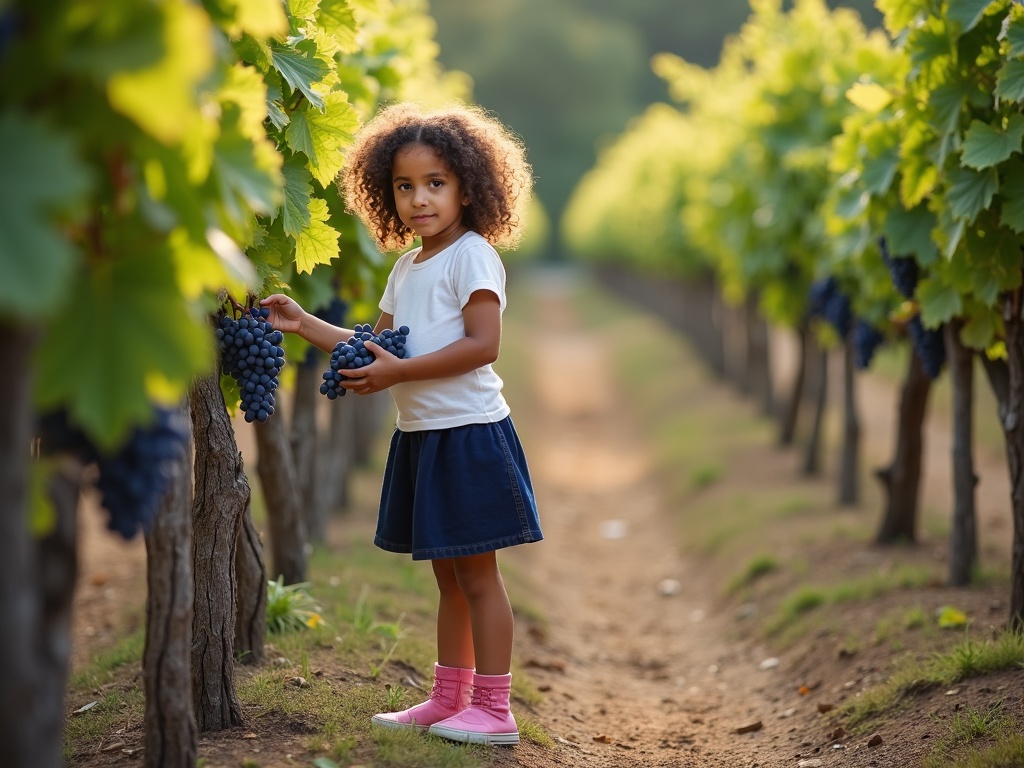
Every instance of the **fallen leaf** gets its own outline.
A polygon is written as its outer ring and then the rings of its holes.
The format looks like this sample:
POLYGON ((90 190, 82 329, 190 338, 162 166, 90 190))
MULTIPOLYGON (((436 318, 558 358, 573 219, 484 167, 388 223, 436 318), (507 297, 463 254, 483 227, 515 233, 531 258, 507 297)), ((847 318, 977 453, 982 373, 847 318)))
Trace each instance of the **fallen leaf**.
POLYGON ((72 712, 73 715, 83 714, 98 705, 99 701, 92 701, 77 709, 72 712))

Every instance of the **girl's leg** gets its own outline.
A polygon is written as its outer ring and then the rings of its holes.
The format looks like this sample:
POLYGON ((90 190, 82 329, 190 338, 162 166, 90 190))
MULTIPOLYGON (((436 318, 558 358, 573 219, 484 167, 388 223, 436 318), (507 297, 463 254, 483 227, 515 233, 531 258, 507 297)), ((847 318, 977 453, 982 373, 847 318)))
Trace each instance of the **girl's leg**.
MULTIPOLYGON (((452 564, 454 579, 468 609, 472 647, 475 652, 476 672, 485 675, 503 675, 509 673, 510 668, 514 629, 513 614, 497 564, 496 553, 492 552, 457 558, 447 562, 452 564)), ((439 643, 442 630, 439 623, 439 643)))
POLYGON ((439 601, 437 617, 437 662, 445 666, 471 669, 475 666, 473 634, 470 618, 470 607, 458 581, 453 559, 432 560, 433 570, 439 591, 439 601))

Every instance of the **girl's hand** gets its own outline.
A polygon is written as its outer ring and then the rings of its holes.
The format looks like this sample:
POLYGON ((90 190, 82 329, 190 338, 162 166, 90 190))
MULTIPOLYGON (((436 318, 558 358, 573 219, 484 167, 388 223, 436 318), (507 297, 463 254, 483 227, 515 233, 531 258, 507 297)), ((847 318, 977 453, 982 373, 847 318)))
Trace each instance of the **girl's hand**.
POLYGON ((267 319, 274 328, 283 332, 299 333, 306 313, 299 304, 289 297, 282 294, 273 294, 261 300, 261 305, 270 309, 270 314, 267 319))
POLYGON ((400 373, 402 361, 397 357, 373 342, 367 340, 364 345, 373 353, 376 358, 370 365, 355 369, 342 371, 346 379, 342 381, 342 385, 345 389, 360 395, 372 394, 386 389, 402 380, 400 373))

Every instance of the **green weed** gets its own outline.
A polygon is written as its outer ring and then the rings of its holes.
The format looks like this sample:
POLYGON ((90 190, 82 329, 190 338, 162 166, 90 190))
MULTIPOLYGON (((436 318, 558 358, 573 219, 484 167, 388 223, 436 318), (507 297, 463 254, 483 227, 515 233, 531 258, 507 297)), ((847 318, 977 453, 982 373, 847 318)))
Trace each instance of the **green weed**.
POLYGON ((266 621, 268 634, 279 634, 290 631, 321 626, 323 622, 321 607, 312 597, 308 591, 311 585, 307 582, 285 585, 282 576, 277 579, 268 581, 267 594, 266 621))
POLYGON ((780 564, 773 555, 763 554, 756 556, 750 560, 744 570, 730 581, 727 588, 728 594, 733 594, 744 588, 749 586, 764 576, 779 570, 780 564))

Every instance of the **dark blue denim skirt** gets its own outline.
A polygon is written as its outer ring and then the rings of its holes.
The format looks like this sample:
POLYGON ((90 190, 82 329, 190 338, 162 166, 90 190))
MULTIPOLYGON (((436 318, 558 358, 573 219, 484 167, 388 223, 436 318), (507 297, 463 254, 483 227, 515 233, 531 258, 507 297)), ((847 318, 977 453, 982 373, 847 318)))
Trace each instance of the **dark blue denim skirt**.
POLYGON ((375 545, 387 551, 412 554, 413 560, 430 560, 478 554, 543 539, 525 455, 510 416, 498 422, 469 425, 447 429, 405 432, 396 429, 392 437, 382 488, 375 545))

